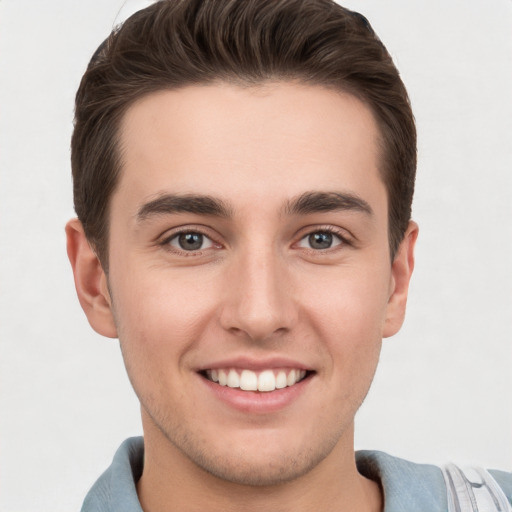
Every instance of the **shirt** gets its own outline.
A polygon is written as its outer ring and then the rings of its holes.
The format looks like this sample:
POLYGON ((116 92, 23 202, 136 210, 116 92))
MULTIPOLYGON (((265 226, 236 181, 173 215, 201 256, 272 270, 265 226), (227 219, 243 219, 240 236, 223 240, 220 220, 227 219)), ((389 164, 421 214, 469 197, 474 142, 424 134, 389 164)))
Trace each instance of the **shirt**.
MULTIPOLYGON (((414 463, 377 451, 357 451, 356 462, 359 473, 381 484, 384 497, 384 512, 448 512, 448 504, 446 486, 442 471, 438 466, 414 463)), ((143 512, 137 495, 136 484, 142 474, 144 453, 143 437, 135 437, 125 440, 114 456, 112 464, 99 478, 86 496, 81 512, 143 512)), ((512 505, 512 473, 497 471, 488 471, 500 486, 512 505)))

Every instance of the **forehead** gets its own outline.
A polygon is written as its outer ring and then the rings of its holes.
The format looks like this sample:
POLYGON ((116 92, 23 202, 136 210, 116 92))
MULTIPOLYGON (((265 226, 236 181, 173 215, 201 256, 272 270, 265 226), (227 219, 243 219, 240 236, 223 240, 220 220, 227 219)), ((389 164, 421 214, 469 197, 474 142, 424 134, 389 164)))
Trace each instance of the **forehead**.
POLYGON ((142 98, 129 108, 122 121, 120 135, 122 155, 122 172, 117 193, 132 194, 135 201, 160 193, 194 193, 214 195, 229 201, 250 197, 268 201, 270 196, 296 196, 307 190, 361 189, 372 183, 385 194, 378 168, 379 158, 378 129, 370 110, 355 97, 321 87, 282 82, 250 87, 223 84, 191 86, 176 90, 157 92, 142 98))

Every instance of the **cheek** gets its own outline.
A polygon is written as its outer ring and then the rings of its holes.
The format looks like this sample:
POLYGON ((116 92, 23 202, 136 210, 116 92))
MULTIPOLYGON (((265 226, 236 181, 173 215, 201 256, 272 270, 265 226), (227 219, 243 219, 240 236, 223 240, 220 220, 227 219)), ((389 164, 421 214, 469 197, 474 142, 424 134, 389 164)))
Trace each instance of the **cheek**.
POLYGON ((324 280, 315 279, 316 287, 312 287, 310 283, 305 283, 305 290, 314 290, 314 293, 304 293, 303 313, 311 327, 313 334, 324 340, 331 363, 330 371, 335 372, 342 367, 347 377, 353 373, 351 369, 356 369, 368 379, 372 376, 379 357, 387 307, 389 288, 389 269, 377 269, 373 270, 367 268, 358 272, 357 268, 346 269, 324 280))
POLYGON ((165 277, 165 273, 148 271, 138 274, 132 271, 130 279, 113 284, 114 311, 120 339, 126 356, 136 352, 138 358, 153 361, 158 367, 164 358, 172 355, 174 360, 199 340, 200 333, 213 314, 214 308, 210 292, 205 292, 205 286, 193 280, 184 281, 172 276, 165 277))
POLYGON ((383 325, 389 296, 390 276, 390 269, 383 266, 348 267, 347 266, 328 273, 311 274, 302 282, 301 297, 306 309, 314 313, 319 320, 332 331, 335 326, 341 331, 352 330, 356 336, 358 332, 362 334, 366 333, 373 328, 379 330, 383 325))
POLYGON ((160 410, 162 397, 169 396, 170 390, 174 390, 172 398, 176 399, 187 394, 187 388, 181 384, 186 377, 186 357, 200 341, 206 320, 210 315, 211 307, 195 295, 197 291, 189 287, 178 288, 173 280, 153 279, 148 272, 140 279, 132 272, 130 280, 113 287, 114 309, 122 353, 128 376, 137 395, 145 408, 157 411, 157 414, 166 414, 165 410, 160 410))

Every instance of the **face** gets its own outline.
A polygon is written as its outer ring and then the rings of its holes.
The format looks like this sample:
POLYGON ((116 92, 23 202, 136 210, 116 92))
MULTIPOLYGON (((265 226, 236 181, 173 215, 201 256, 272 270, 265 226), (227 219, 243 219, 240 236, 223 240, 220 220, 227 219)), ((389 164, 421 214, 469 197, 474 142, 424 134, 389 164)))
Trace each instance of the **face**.
MULTIPOLYGON (((147 447, 152 445, 154 454, 174 452, 174 456, 219 477, 238 483, 267 484, 292 479, 352 449, 353 418, 368 390, 378 360, 382 337, 393 334, 401 323, 405 301, 403 289, 412 271, 410 252, 393 264, 389 258, 386 190, 379 173, 378 130, 369 109, 353 97, 319 87, 285 83, 246 88, 221 84, 154 93, 131 106, 121 126, 122 168, 120 183, 111 200, 108 293, 103 289, 120 341, 129 377, 141 403, 147 447)), ((97 330, 109 335, 106 320, 88 317, 97 330)))

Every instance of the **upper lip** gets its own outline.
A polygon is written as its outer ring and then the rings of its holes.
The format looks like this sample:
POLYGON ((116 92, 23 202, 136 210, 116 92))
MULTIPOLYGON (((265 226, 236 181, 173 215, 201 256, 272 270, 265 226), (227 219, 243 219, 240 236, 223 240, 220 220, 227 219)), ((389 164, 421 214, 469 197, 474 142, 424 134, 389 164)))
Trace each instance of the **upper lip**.
POLYGON ((242 356, 223 359, 199 366, 197 371, 202 371, 216 369, 237 368, 255 371, 261 371, 271 369, 279 369, 283 368, 296 369, 311 371, 312 369, 310 366, 296 360, 285 357, 280 357, 254 358, 242 356))

